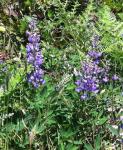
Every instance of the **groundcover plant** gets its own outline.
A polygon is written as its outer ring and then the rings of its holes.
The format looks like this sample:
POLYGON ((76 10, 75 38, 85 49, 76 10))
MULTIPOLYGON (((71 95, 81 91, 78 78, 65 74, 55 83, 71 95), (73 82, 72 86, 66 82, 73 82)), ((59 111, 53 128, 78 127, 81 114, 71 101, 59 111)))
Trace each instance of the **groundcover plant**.
POLYGON ((123 8, 123 0, 34 0, 0 0, 0 149, 3 150, 123 150, 123 8))

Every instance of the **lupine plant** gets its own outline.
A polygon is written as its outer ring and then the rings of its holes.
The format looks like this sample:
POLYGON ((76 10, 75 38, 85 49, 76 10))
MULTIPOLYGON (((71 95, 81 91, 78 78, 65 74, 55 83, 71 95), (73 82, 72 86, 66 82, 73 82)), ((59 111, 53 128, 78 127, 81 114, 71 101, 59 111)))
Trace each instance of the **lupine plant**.
POLYGON ((87 150, 123 150, 123 59, 123 21, 122 0, 117 2, 110 0, 48 0, 30 0, 20 1, 16 0, 12 1, 2 0, 0 2, 0 149, 3 150, 87 150))
POLYGON ((28 38, 28 42, 30 42, 26 45, 27 57, 27 61, 28 65, 31 65, 31 71, 28 75, 28 82, 32 83, 34 87, 38 88, 41 84, 45 84, 44 83, 43 75, 44 73, 41 67, 42 67, 43 59, 42 53, 40 49, 40 36, 37 30, 36 24, 36 20, 34 20, 32 19, 29 23, 29 32, 27 29, 26 34, 28 38))

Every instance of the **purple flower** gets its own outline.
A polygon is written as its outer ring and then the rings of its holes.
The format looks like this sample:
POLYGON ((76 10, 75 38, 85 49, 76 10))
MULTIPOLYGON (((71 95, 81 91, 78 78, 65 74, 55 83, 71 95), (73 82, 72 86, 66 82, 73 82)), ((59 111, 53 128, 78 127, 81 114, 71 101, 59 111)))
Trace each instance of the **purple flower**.
POLYGON ((79 79, 74 83, 77 85, 76 91, 80 93, 82 93, 81 98, 84 99, 84 97, 83 93, 90 93, 97 94, 100 90, 100 88, 103 83, 103 82, 107 82, 109 81, 109 77, 108 73, 109 71, 109 67, 105 66, 107 67, 100 67, 100 62, 101 62, 100 60, 102 55, 103 54, 95 51, 90 51, 88 54, 90 58, 89 60, 83 62, 82 67, 80 74, 78 74, 79 79), (97 62, 97 63, 94 62, 98 61, 97 62))
POLYGON ((83 94, 82 96, 81 94, 81 100, 83 100, 87 99, 87 94, 83 94))
POLYGON ((34 57, 32 53, 27 53, 27 61, 29 64, 33 64, 34 62, 34 57))
POLYGON ((112 80, 116 81, 116 80, 120 79, 119 78, 116 74, 112 76, 112 80))
POLYGON ((43 62, 43 58, 40 52, 36 52, 35 55, 35 59, 34 66, 36 67, 40 66, 43 62))
POLYGON ((78 92, 78 93, 82 91, 82 90, 79 86, 77 89, 76 87, 76 92, 78 92))
POLYGON ((96 61, 95 59, 93 63, 97 65, 100 63, 100 60, 96 59, 96 61))
POLYGON ((109 80, 110 79, 106 76, 102 79, 103 81, 103 82, 107 83, 109 80))
MULTIPOLYGON (((82 75, 84 76, 80 76, 80 77, 75 83, 77 86, 76 91, 79 92, 88 92, 97 93, 99 90, 99 83, 98 74, 100 74, 101 70, 101 68, 99 67, 91 61, 89 62, 84 62, 82 68, 82 75)), ((84 99, 84 97, 82 97, 86 95, 82 95, 81 98, 84 99)))
POLYGON ((32 73, 28 74, 28 82, 32 83, 34 86, 35 87, 37 88, 41 85, 39 84, 44 84, 45 82, 42 78, 43 74, 44 74, 42 69, 34 71, 32 73))
POLYGON ((26 46, 26 49, 28 53, 33 51, 34 49, 34 45, 30 43, 29 42, 26 46))
POLYGON ((45 82, 43 78, 44 73, 42 69, 41 68, 43 62, 43 58, 40 48, 40 43, 39 45, 40 40, 40 36, 36 30, 36 21, 32 20, 29 24, 29 30, 31 31, 27 31, 26 34, 28 37, 28 42, 30 42, 26 45, 27 55, 27 61, 29 66, 30 64, 32 69, 30 73, 28 73, 28 82, 33 84, 34 87, 37 88, 42 84, 46 83, 45 82))
POLYGON ((31 33, 28 31, 26 31, 26 36, 30 36, 31 33))
POLYGON ((28 38, 28 41, 31 43, 39 43, 40 39, 40 36, 38 34, 34 33, 32 34, 30 34, 28 38))
POLYGON ((100 58, 102 55, 102 53, 101 52, 97 52, 97 51, 92 50, 88 52, 88 54, 91 58, 96 59, 100 58))

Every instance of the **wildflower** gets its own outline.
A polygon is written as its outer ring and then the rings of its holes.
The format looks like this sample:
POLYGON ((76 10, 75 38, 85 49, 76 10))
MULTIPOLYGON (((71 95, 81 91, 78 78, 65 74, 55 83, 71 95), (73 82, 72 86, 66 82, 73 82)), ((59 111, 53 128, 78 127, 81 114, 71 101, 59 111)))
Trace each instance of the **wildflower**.
POLYGON ((83 100, 87 99, 87 94, 83 94, 82 96, 81 94, 81 100, 83 100))
POLYGON ((96 59, 100 58, 102 55, 102 53, 101 52, 97 52, 93 50, 91 51, 89 51, 88 54, 91 58, 96 59))
POLYGON ((98 79, 96 78, 96 74, 98 73, 100 69, 95 67, 96 66, 91 63, 84 63, 83 66, 82 71, 84 76, 82 76, 78 81, 77 79, 76 85, 78 85, 77 89, 76 90, 77 92, 86 91, 94 92, 98 90, 99 85, 98 84, 98 79))
MULTIPOLYGON (((92 44, 91 49, 93 50, 89 50, 88 54, 87 55, 89 59, 88 59, 84 62, 83 62, 81 71, 80 73, 76 73, 76 77, 77 75, 79 78, 75 83, 77 86, 76 91, 79 93, 81 93, 81 99, 85 99, 89 97, 83 93, 87 93, 89 95, 88 93, 91 93, 96 94, 100 92, 101 85, 104 83, 110 82, 109 81, 109 65, 106 65, 106 67, 102 66, 101 65, 101 58, 103 54, 102 52, 97 51, 99 39, 99 36, 95 34, 92 40, 92 44)), ((116 80, 116 77, 115 78, 116 80)))
MULTIPOLYGON (((92 61, 85 61, 82 66, 82 76, 80 76, 80 79, 79 79, 75 82, 77 86, 76 91, 79 92, 87 92, 98 93, 99 91, 99 82, 100 82, 98 77, 101 72, 102 72, 102 68, 100 67, 92 61)), ((88 97, 85 94, 81 96, 81 99, 85 99, 88 97)), ((93 52, 95 58, 96 55, 96 54, 97 53, 93 52)))
POLYGON ((116 80, 120 79, 119 78, 116 74, 112 76, 112 80, 116 81, 116 80))
MULTIPOLYGON (((109 77, 108 73, 109 71, 109 67, 100 67, 100 61, 102 54, 103 53, 97 52, 93 50, 88 52, 89 60, 85 60, 87 61, 83 62, 81 72, 82 73, 76 74, 79 78, 75 83, 77 86, 76 91, 80 93, 82 93, 87 92, 96 94, 99 93, 100 89, 100 87, 103 82, 106 83, 109 81, 109 77), (95 61, 98 61, 98 63, 95 63, 95 61)), ((83 99, 86 98, 83 94, 82 94, 81 98, 83 99)))
POLYGON ((32 33, 34 34, 30 34, 28 38, 28 40, 29 42, 34 44, 39 42, 40 40, 40 36, 36 33, 32 33))
POLYGON ((103 81, 103 82, 107 83, 109 80, 110 79, 106 76, 102 79, 103 81))
POLYGON ((32 72, 28 73, 28 82, 34 84, 32 85, 36 88, 40 86, 40 85, 45 83, 45 81, 43 79, 43 75, 44 73, 42 69, 41 68, 43 62, 43 58, 40 48, 40 43, 39 45, 40 40, 40 36, 37 31, 36 22, 35 20, 31 20, 31 22, 29 24, 29 30, 31 31, 26 31, 26 34, 28 38, 28 42, 26 46, 27 54, 27 61, 29 65, 31 65, 32 70, 30 71, 32 72))

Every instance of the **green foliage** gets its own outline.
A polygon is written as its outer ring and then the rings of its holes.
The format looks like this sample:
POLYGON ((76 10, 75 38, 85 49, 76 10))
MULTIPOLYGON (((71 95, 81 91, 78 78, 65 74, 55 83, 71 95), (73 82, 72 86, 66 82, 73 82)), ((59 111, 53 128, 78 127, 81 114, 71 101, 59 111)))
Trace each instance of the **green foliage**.
POLYGON ((123 47, 122 42, 122 37, 123 29, 122 31, 123 22, 121 21, 117 21, 115 16, 111 11, 111 9, 107 6, 102 7, 99 11, 98 16, 99 14, 99 20, 98 25, 100 32, 101 30, 102 42, 101 40, 102 45, 104 45, 103 51, 104 51, 110 55, 114 58, 114 61, 117 61, 121 64, 119 65, 123 65, 122 62, 123 53, 122 50, 123 47))
POLYGON ((8 8, 10 5, 9 1, 1 1, 0 28, 0 33, 1 37, 0 42, 0 51, 5 52, 10 56, 0 64, 0 101, 0 140, 3 144, 0 145, 0 149, 11 150, 26 150, 30 149, 51 150, 77 150, 81 149, 90 150, 99 150, 106 149, 107 145, 105 143, 116 143, 119 149, 121 145, 116 140, 116 138, 120 138, 120 133, 119 129, 114 129, 112 125, 116 124, 118 127, 121 122, 117 119, 121 115, 120 111, 123 103, 122 88, 123 46, 122 48, 123 33, 122 29, 123 25, 122 12, 115 13, 111 10, 115 8, 120 12, 122 2, 118 1, 117 6, 115 1, 96 2, 91 0, 85 5, 85 2, 80 0, 71 1, 49 0, 44 1, 36 0, 27 0, 19 3, 15 0, 12 4, 14 8, 11 15, 7 13, 8 8), (121 77, 119 82, 104 85, 101 92, 95 97, 93 95, 91 101, 81 101, 80 96, 75 90, 76 86, 75 83, 76 79, 75 74, 76 70, 80 70, 81 63, 85 58, 86 53, 90 50, 91 43, 91 39, 94 34, 98 34, 100 37, 100 50, 106 54, 106 59, 110 60, 111 72, 112 75, 116 73, 121 77), (46 83, 36 90, 29 84, 27 82, 27 72, 30 68, 26 65, 26 48, 27 38, 25 35, 30 18, 37 15, 38 19, 38 25, 41 35, 41 46, 44 58, 43 68, 45 73, 45 79, 46 83), (6 67, 5 72, 2 68, 6 67), (16 8, 19 8, 17 12, 16 8))
POLYGON ((120 11, 122 8, 123 4, 122 0, 103 0, 105 3, 106 4, 111 8, 117 11, 120 11))

